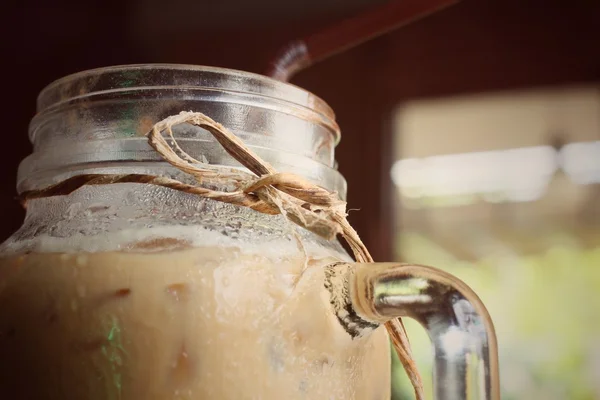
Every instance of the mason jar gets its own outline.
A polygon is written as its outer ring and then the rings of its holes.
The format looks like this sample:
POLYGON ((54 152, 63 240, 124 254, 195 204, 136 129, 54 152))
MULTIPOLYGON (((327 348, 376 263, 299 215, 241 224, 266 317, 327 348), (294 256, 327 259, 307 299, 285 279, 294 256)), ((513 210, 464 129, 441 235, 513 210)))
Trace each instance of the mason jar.
MULTIPOLYGON (((338 242, 326 241, 283 218, 161 187, 132 182, 99 186, 85 186, 67 195, 28 200, 24 225, 2 245, 0 273, 0 397, 16 399, 272 399, 390 399, 390 362, 387 337, 383 328, 368 337, 353 340, 332 315, 323 293, 323 265, 349 258, 338 242)), ((183 110, 200 110, 231 129, 246 145, 279 170, 297 174, 345 197, 345 181, 335 167, 334 148, 341 136, 332 111, 321 99, 299 88, 248 73, 215 68, 163 65, 106 68, 83 72, 55 81, 40 93, 29 133, 35 151, 19 165, 18 192, 33 191, 81 174, 153 174, 185 181, 188 177, 165 162, 148 144, 145 136, 155 122, 183 110)), ((204 129, 185 124, 173 128, 180 146, 200 160, 226 168, 240 167, 204 129)))

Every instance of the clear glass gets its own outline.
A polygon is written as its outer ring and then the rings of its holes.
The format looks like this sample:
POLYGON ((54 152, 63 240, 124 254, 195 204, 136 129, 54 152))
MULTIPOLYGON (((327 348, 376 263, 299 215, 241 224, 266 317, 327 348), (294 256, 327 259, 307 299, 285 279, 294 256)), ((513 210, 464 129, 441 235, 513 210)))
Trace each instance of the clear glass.
MULTIPOLYGON (((334 261, 351 261, 338 243, 325 241, 277 216, 272 216, 166 189, 142 184, 121 184, 82 188, 69 195, 28 201, 24 226, 1 246, 0 281, 0 398, 76 400, 203 399, 390 399, 390 358, 388 338, 383 327, 362 338, 351 338, 332 312, 324 282, 324 266, 334 261)), ((237 120, 232 129, 283 171, 296 172, 344 195, 345 185, 334 167, 333 152, 338 130, 330 112, 319 100, 297 88, 249 74, 208 68, 145 66, 87 72, 53 84, 39 97, 40 112, 30 125, 34 152, 20 167, 19 190, 38 188, 79 173, 152 173, 187 179, 155 158, 142 135, 152 122, 182 109, 202 110, 226 125, 237 120)), ((196 157, 227 167, 233 163, 202 130, 184 126, 175 131, 184 148, 196 157)))

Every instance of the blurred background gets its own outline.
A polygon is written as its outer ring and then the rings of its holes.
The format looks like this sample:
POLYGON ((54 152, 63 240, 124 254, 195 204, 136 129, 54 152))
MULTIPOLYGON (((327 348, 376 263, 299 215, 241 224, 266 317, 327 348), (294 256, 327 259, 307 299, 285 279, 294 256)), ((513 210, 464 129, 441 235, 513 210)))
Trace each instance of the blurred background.
MULTIPOLYGON (((394 186, 394 250, 396 259, 438 266, 460 277, 478 293, 488 308, 496 324, 499 346, 503 399, 600 399, 600 86, 592 84, 569 84, 407 101, 394 110, 394 160, 389 173, 394 186)), ((431 371, 432 364, 428 340, 422 328, 408 320, 409 335, 414 343, 422 371, 431 371)), ((405 391, 406 385, 400 372, 398 392, 405 391)))
MULTIPOLYGON (((489 307, 499 336, 503 399, 600 399, 600 141, 600 2, 596 0, 464 0, 459 4, 331 58, 298 74, 291 82, 318 94, 334 108, 343 132, 336 156, 349 186, 350 220, 378 261, 399 260, 434 265, 454 273, 471 285, 489 307)), ((26 128, 35 111, 36 94, 49 82, 72 72, 109 65, 150 62, 213 65, 261 73, 281 45, 386 1, 382 0, 218 0, 147 0, 63 1, 26 0, 2 4, 2 72, 4 91, 4 149, 0 164, 0 202, 3 212, 0 240, 5 238, 20 226, 24 213, 14 198, 17 165, 30 151, 26 128)), ((427 338, 421 328, 407 321, 419 363, 426 378, 431 372, 431 356, 427 338)), ((412 398, 405 376, 399 367, 394 372, 394 399, 412 398)))

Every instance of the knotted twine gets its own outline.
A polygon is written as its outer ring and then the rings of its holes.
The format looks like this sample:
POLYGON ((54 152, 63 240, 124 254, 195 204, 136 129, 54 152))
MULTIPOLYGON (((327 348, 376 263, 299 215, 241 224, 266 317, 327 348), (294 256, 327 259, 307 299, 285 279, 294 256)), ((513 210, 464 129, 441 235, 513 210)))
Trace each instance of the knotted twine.
MULTIPOLYGON (((347 221, 346 202, 340 200, 337 193, 328 191, 294 174, 277 172, 273 167, 244 145, 241 140, 225 127, 200 112, 182 112, 156 123, 147 136, 150 145, 171 165, 193 177, 198 185, 187 184, 167 177, 139 174, 91 174, 79 175, 43 189, 26 192, 21 195, 22 200, 68 194, 85 185, 100 185, 120 183, 143 183, 161 186, 238 206, 248 207, 259 212, 273 215, 282 214, 294 223, 328 240, 333 240, 339 235, 348 243, 358 263, 372 263, 373 259, 357 233, 347 221), (193 158, 180 147, 174 137, 172 127, 184 123, 191 124, 207 130, 231 156, 252 173, 210 165, 193 158), (229 191, 213 190, 208 187, 234 187, 229 191), (168 136, 170 144, 163 134, 168 136)), ((400 319, 393 319, 385 324, 393 344, 413 386, 418 400, 424 398, 421 378, 412 355, 405 329, 400 319)))

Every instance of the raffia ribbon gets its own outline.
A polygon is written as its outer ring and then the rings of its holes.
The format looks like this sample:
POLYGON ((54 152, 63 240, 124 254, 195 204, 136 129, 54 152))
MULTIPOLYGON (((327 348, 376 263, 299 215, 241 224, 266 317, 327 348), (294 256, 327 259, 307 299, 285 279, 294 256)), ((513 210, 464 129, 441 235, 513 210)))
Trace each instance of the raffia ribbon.
MULTIPOLYGON (((27 192, 20 195, 24 200, 28 199, 68 194, 85 185, 99 185, 131 182, 152 184, 198 195, 205 198, 250 208, 259 212, 273 215, 282 214, 296 224, 328 240, 334 240, 339 234, 349 244, 357 262, 370 263, 373 259, 357 233, 347 221, 346 203, 338 198, 338 193, 332 193, 294 174, 280 173, 248 148, 241 140, 225 127, 200 112, 182 112, 156 123, 148 135, 149 144, 169 163, 178 169, 194 177, 199 185, 192 185, 164 177, 138 174, 112 175, 89 174, 76 176, 41 190, 27 192), (174 138, 172 127, 184 123, 192 124, 209 131, 227 152, 252 173, 213 166, 195 159, 181 149, 174 138), (230 192, 206 188, 225 185, 234 187, 230 192), (163 133, 167 134, 168 142, 163 133)), ((422 381, 411 352, 410 345, 403 324, 398 318, 385 324, 393 344, 413 386, 418 400, 424 399, 422 381)))

